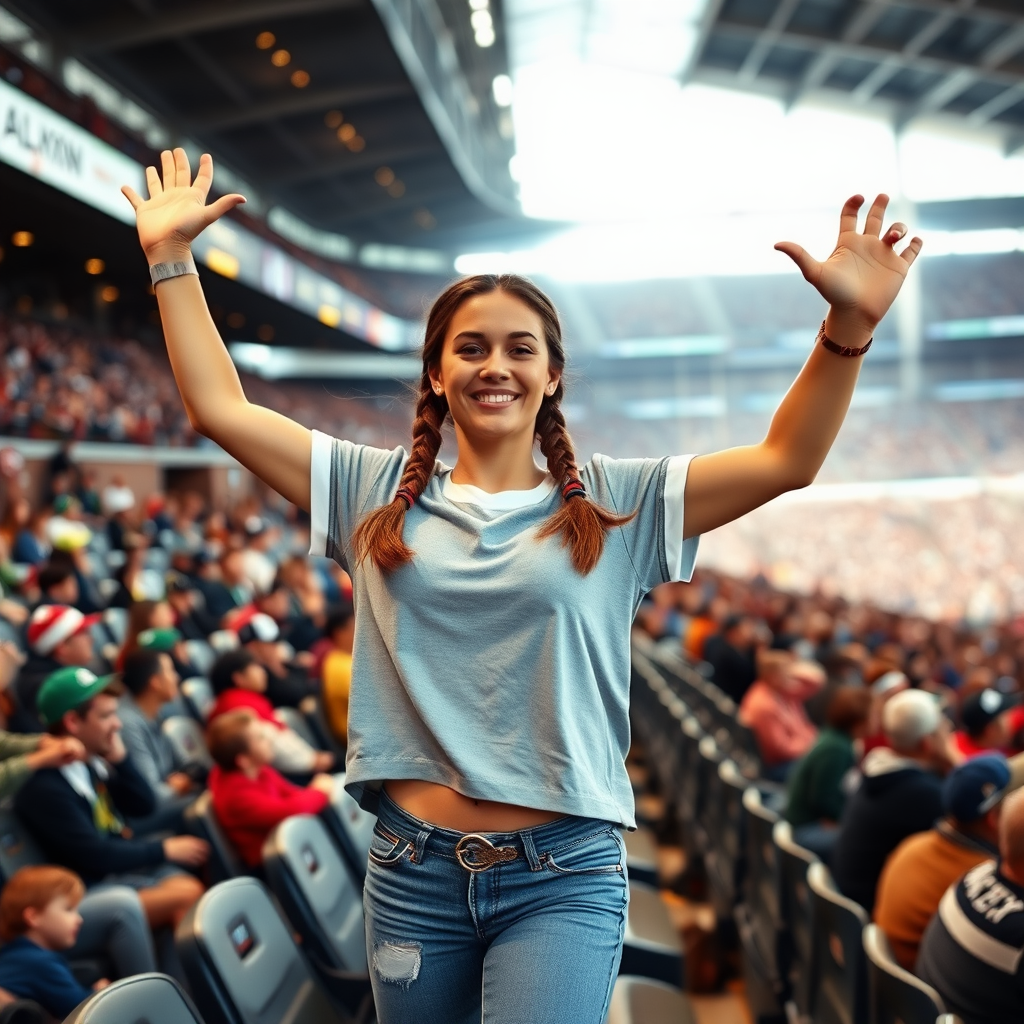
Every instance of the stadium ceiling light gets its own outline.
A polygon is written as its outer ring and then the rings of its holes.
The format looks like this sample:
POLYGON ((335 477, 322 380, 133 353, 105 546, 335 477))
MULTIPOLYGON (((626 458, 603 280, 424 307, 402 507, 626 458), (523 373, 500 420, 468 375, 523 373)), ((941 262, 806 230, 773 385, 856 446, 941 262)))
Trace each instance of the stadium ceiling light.
POLYGON ((503 108, 511 106, 513 101, 513 83, 511 78, 506 74, 500 74, 493 79, 492 86, 492 92, 496 105, 503 108))
POLYGON ((285 49, 278 49, 271 56, 271 61, 274 66, 279 67, 284 67, 291 62, 291 53, 285 49))
POLYGON ((17 231, 12 236, 11 242, 15 247, 24 248, 32 246, 35 240, 32 232, 26 231, 17 231))
POLYGON ((381 166, 375 173, 375 179, 378 184, 383 187, 389 187, 395 180, 396 176, 392 169, 386 166, 381 166))
POLYGON ((118 300, 120 293, 118 288, 113 285, 105 285, 100 292, 100 298, 104 303, 111 304, 118 300))
POLYGON ((292 85, 297 88, 304 88, 310 84, 310 76, 308 72, 304 70, 297 70, 292 73, 290 80, 292 85))
POLYGON ((99 275, 103 273, 105 269, 105 263, 102 259, 96 258, 90 258, 85 263, 85 270, 88 275, 99 275))
POLYGON ((489 0, 469 0, 469 6, 473 11, 486 10, 489 8, 489 0))
POLYGON ((340 141, 347 143, 357 135, 357 131, 354 125, 350 123, 345 123, 340 125, 337 130, 337 136, 340 141))
POLYGON ((400 180, 396 179, 387 189, 388 194, 393 198, 397 199, 402 197, 406 191, 406 185, 400 180))
POLYGON ((471 16, 470 21, 474 31, 479 32, 486 30, 493 30, 493 19, 489 10, 485 9, 481 9, 473 12, 471 16))
POLYGON ((257 36, 255 42, 258 49, 263 50, 269 49, 276 43, 276 37, 272 32, 264 31, 257 36))
POLYGON ((478 30, 475 34, 474 38, 477 45, 482 48, 488 48, 493 45, 496 40, 496 36, 493 28, 478 30))
POLYGON ((324 118, 325 125, 332 130, 338 129, 344 123, 344 116, 342 111, 338 110, 332 110, 327 112, 324 118))

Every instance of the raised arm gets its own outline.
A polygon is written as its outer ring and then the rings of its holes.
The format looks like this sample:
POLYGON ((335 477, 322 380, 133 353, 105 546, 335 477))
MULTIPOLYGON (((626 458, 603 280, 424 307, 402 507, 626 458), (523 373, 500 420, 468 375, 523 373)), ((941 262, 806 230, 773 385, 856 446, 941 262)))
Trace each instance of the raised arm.
MULTIPOLYGON (((814 480, 837 435, 849 407, 863 358, 838 355, 819 344, 813 351, 773 417, 767 436, 759 444, 729 449, 693 459, 688 472, 684 510, 684 537, 692 537, 726 524, 787 491, 804 487, 814 480)), ((916 236, 899 255, 893 248, 907 233, 906 225, 895 223, 880 237, 888 196, 880 195, 869 209, 863 233, 857 231, 858 213, 865 199, 855 195, 843 207, 838 244, 824 264, 813 259, 801 246, 786 241, 775 247, 790 256, 830 305, 825 324, 826 336, 839 345, 857 349, 867 344, 877 325, 891 305, 924 243, 916 236)))
MULTIPOLYGON (((279 413, 247 402, 233 363, 211 317, 198 277, 186 275, 159 282, 155 290, 171 365, 192 428, 214 441, 292 503, 310 510, 311 432, 279 413)), ((191 242, 202 230, 245 199, 239 195, 228 195, 207 206, 213 171, 211 157, 203 154, 194 183, 185 150, 162 153, 162 175, 153 167, 146 168, 150 199, 144 200, 128 187, 121 189, 136 210, 139 239, 150 265, 189 260, 191 242)))

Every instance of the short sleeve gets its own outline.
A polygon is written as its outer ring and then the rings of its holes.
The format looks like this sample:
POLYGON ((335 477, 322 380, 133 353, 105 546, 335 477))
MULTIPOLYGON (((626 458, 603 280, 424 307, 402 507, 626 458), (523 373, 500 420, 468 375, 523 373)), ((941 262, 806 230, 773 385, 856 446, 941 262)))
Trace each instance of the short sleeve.
POLYGON ((368 511, 393 499, 406 458, 406 452, 400 448, 389 451, 334 438, 313 429, 310 476, 311 484, 311 532, 310 555, 331 557, 347 567, 350 551, 350 538, 360 518, 368 511))
POLYGON ((683 539, 683 506, 686 477, 691 456, 673 458, 618 460, 596 455, 587 468, 588 488, 594 500, 621 515, 635 514, 633 519, 616 532, 625 546, 641 588, 647 592, 664 582, 687 581, 692 577, 699 538, 683 539))

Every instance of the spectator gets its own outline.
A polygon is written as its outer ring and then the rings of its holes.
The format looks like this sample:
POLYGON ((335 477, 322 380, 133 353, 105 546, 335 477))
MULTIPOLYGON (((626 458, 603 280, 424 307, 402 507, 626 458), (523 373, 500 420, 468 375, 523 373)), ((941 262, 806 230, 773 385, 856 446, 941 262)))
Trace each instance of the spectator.
POLYGON ((714 669, 713 682, 739 705, 755 680, 757 675, 755 658, 756 652, 754 626, 750 619, 742 615, 732 614, 724 621, 721 632, 708 637, 704 642, 703 657, 714 669))
POLYGON ((27 633, 30 657, 15 681, 14 692, 17 708, 10 725, 19 732, 38 732, 37 693, 43 682, 50 674, 65 666, 94 667, 95 655, 90 630, 96 619, 85 616, 75 608, 63 605, 40 605, 29 618, 27 633))
POLYGON ((993 688, 986 688, 972 694, 964 700, 960 715, 963 728, 955 733, 955 741, 960 752, 967 757, 990 751, 998 751, 1005 754, 1012 753, 1011 745, 1013 734, 1010 714, 1021 702, 1020 694, 1008 694, 993 688))
POLYGON ((125 658, 137 649, 139 635, 145 631, 171 629, 174 625, 174 616, 172 608, 166 601, 152 600, 137 600, 128 605, 128 622, 125 635, 125 640, 118 659, 118 669, 122 665, 125 658))
POLYGON ((332 645, 323 659, 321 670, 321 696, 324 711, 334 738, 343 746, 347 746, 348 713, 352 667, 352 653, 354 637, 354 610, 350 604, 334 609, 328 617, 324 633, 332 645))
POLYGON ((832 694, 826 713, 826 728, 822 730, 815 745, 798 763, 789 779, 786 817, 792 825, 795 842, 815 853, 827 864, 831 862, 831 852, 838 833, 838 825, 846 799, 846 780, 856 764, 854 743, 867 727, 872 701, 871 693, 863 687, 839 686, 832 694))
POLYGON ((16 535, 11 554, 13 562, 38 566, 48 558, 52 548, 49 538, 48 524, 53 511, 45 507, 35 511, 27 525, 22 527, 16 535))
POLYGON ((209 717, 210 724, 222 714, 242 708, 250 709, 267 726, 274 750, 273 763, 278 770, 286 774, 301 776, 329 771, 334 765, 333 755, 315 750, 276 716, 273 707, 265 695, 267 687, 267 671, 251 651, 244 648, 222 654, 211 668, 210 683, 217 697, 209 717))
POLYGON ((62 1019, 91 994, 108 986, 108 979, 99 979, 89 991, 76 980, 63 953, 74 946, 83 920, 78 909, 86 890, 81 879, 66 869, 48 865, 21 868, 6 882, 0 898, 0 987, 18 997, 34 1001, 53 1017, 62 1019))
POLYGON ((169 654, 164 651, 138 649, 126 658, 122 676, 123 685, 128 692, 119 701, 118 714, 122 727, 122 738, 133 765, 152 790, 157 802, 156 814, 147 819, 145 829, 136 821, 136 831, 184 830, 183 812, 196 790, 196 784, 189 775, 176 769, 173 748, 158 724, 159 713, 169 703, 177 699, 179 677, 169 654))
POLYGON ((277 572, 277 566, 268 554, 277 540, 277 531, 271 529, 268 523, 258 515, 248 516, 243 525, 246 538, 246 546, 242 552, 243 570, 255 594, 265 593, 270 590, 277 572))
POLYGON ((951 766, 949 723, 942 715, 934 697, 918 689, 898 694, 884 706, 883 725, 890 746, 877 748, 863 761, 861 784, 847 801, 833 850, 832 871, 841 892, 872 912, 877 882, 887 857, 905 837, 931 828, 942 812, 942 778, 951 766))
MULTIPOLYGON (((296 661, 289 661, 284 657, 278 624, 270 615, 259 611, 257 604, 251 604, 228 618, 229 628, 236 632, 241 645, 252 653, 266 670, 268 683, 266 692, 267 698, 275 707, 298 707, 307 698, 317 693, 316 681, 310 678, 307 668, 296 661)), ((280 601, 287 611, 287 594, 282 588, 274 592, 274 598, 280 601)), ((303 657, 312 659, 306 653, 303 657)))
POLYGON ((1001 754, 984 754, 954 768, 943 784, 942 803, 945 816, 932 830, 908 837, 896 849, 886 862, 878 886, 874 917, 876 922, 886 934, 898 962, 909 971, 914 969, 922 936, 945 891, 968 870, 998 854, 999 821, 1003 797, 1024 784, 1024 754, 1009 762, 1001 754))
POLYGON ((262 847, 267 836, 278 823, 295 814, 317 814, 327 806, 334 789, 332 776, 317 774, 306 788, 297 786, 284 779, 270 764, 274 754, 272 741, 262 723, 250 709, 239 709, 220 716, 209 725, 208 746, 215 763, 210 775, 209 786, 217 818, 244 861, 249 867, 258 867, 262 861, 262 847))
POLYGON ((47 604, 76 606, 79 598, 79 590, 77 578, 73 567, 67 560, 61 559, 48 562, 39 570, 38 583, 43 601, 47 604))
POLYGON ((985 861, 948 888, 923 936, 917 964, 917 974, 940 993, 948 1010, 959 1015, 966 1024, 1003 1024, 1024 1018, 1024 876, 1024 793, 1016 792, 1005 800, 999 827, 999 858, 985 861))
POLYGON ((187 679, 200 675, 189 659, 189 652, 182 634, 174 627, 147 628, 136 636, 135 648, 136 652, 141 650, 168 654, 180 679, 187 679))
POLYGON ((890 670, 883 673, 869 685, 872 696, 872 707, 868 730, 863 742, 863 751, 865 755, 877 747, 889 745, 882 727, 882 715, 885 704, 897 694, 910 688, 910 679, 901 671, 890 670))
POLYGON ((86 762, 37 772, 19 792, 15 806, 50 860, 76 871, 89 884, 104 882, 127 885, 137 890, 151 928, 176 927, 203 890, 201 883, 175 865, 197 868, 209 857, 207 843, 192 836, 174 836, 161 841, 134 837, 126 831, 126 816, 144 817, 155 809, 154 795, 132 763, 121 739, 116 697, 108 691, 113 677, 98 678, 86 669, 65 668, 48 677, 39 692, 38 707, 43 718, 55 735, 71 735, 82 742, 90 759, 86 762))
POLYGON ((758 655, 759 678, 746 693, 739 710, 739 720, 753 730, 764 767, 765 777, 774 781, 785 781, 795 762, 807 752, 815 742, 817 732, 804 710, 803 702, 819 690, 824 683, 824 672, 812 663, 797 663, 788 651, 766 650, 758 655))
POLYGON ((200 591, 184 573, 173 570, 166 575, 166 600, 172 611, 174 618, 173 624, 186 640, 204 640, 217 629, 217 622, 200 606, 201 600, 200 591))

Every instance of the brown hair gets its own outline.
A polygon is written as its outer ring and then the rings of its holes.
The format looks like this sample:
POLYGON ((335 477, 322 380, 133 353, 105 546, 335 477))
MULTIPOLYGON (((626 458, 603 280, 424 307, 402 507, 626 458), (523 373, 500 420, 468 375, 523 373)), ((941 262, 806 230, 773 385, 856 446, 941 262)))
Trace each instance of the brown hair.
POLYGON ((850 734, 869 717, 872 704, 872 696, 869 688, 852 685, 843 685, 836 689, 829 700, 825 715, 826 722, 832 728, 843 733, 850 734))
MULTIPOLYGON (((433 391, 429 371, 438 365, 451 321, 464 302, 473 297, 500 291, 518 298, 541 318, 551 366, 561 374, 566 364, 560 322, 554 304, 532 282, 516 275, 477 275, 454 283, 435 301, 428 317, 422 356, 423 366, 412 432, 412 446, 398 490, 408 492, 415 501, 422 494, 432 474, 442 439, 441 430, 449 414, 447 398, 433 391)), ((575 570, 585 575, 595 567, 601 555, 607 529, 629 522, 635 513, 624 516, 613 514, 583 494, 564 498, 560 507, 542 526, 537 536, 541 539, 561 534, 562 546, 568 548, 575 570)), ((369 513, 356 528, 353 541, 359 562, 369 557, 382 572, 389 573, 412 560, 414 552, 403 542, 402 531, 408 506, 405 498, 397 495, 391 502, 369 513)), ((536 420, 536 435, 549 470, 559 488, 580 479, 574 449, 560 406, 565 391, 562 377, 554 393, 544 398, 536 420)))
POLYGON ((52 900, 64 895, 72 905, 77 905, 84 895, 85 887, 78 875, 64 868, 50 865, 22 867, 8 880, 0 894, 0 940, 8 942, 28 931, 28 925, 25 919, 25 911, 31 909, 42 911, 52 900))
POLYGON ((208 726, 206 739, 209 752, 215 763, 224 771, 234 771, 237 766, 237 758, 249 752, 249 726, 258 719, 250 708, 241 708, 218 715, 208 726))

